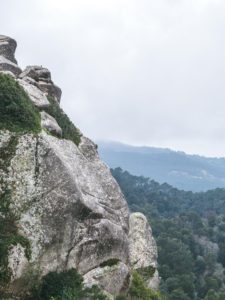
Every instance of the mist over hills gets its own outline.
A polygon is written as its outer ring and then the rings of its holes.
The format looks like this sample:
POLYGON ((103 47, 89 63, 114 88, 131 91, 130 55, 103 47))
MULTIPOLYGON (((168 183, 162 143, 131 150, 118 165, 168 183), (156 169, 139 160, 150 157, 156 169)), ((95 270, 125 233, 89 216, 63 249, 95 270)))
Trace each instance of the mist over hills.
POLYGON ((216 188, 225 188, 225 158, 210 158, 197 155, 189 155, 183 152, 175 151, 169 149, 150 147, 142 147, 132 146, 116 142, 98 141, 97 143, 100 156, 111 168, 121 167, 122 169, 126 170, 135 175, 148 177, 160 183, 164 183, 165 182, 180 189, 194 191, 194 192, 205 191, 216 188))

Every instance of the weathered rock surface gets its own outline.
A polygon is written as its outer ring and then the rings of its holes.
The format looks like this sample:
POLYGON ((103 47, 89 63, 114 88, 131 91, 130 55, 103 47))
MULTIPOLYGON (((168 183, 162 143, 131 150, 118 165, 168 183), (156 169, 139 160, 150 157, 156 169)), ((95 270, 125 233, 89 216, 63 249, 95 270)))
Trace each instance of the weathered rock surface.
MULTIPOLYGON (((12 159, 8 172, 12 189, 12 198, 11 209, 18 219, 17 225, 21 235, 27 237, 31 244, 32 253, 31 262, 39 266, 43 274, 56 270, 60 271, 66 268, 76 267, 82 275, 98 267, 104 262, 115 258, 124 264, 128 264, 128 210, 127 205, 117 184, 111 175, 109 170, 100 160, 97 154, 84 156, 73 142, 59 139, 43 132, 37 136, 28 134, 19 137, 16 153, 12 159)), ((17 264, 10 264, 13 274, 17 274, 17 264)), ((1 132, 2 140, 7 141, 8 133, 1 132)), ((83 140, 83 148, 85 143, 83 140)))
POLYGON ((51 80, 51 76, 50 71, 46 68, 45 68, 38 66, 27 66, 25 70, 21 73, 20 78, 27 77, 29 77, 33 79, 38 82, 38 81, 42 80, 50 83, 52 82, 51 80))
POLYGON ((57 101, 60 102, 61 96, 62 93, 60 88, 58 87, 52 82, 51 75, 50 71, 46 68, 45 68, 38 66, 29 66, 20 74, 20 78, 24 79, 24 77, 28 77, 33 79, 34 80, 41 91, 52 97, 57 101))
POLYGON ((140 271, 143 270, 148 270, 148 266, 153 268, 149 268, 150 272, 152 269, 154 273, 153 278, 150 277, 147 281, 148 281, 148 286, 152 288, 158 288, 159 278, 157 268, 157 256, 158 256, 156 243, 152 235, 152 231, 145 216, 141 213, 133 213, 130 215, 129 226, 129 245, 130 259, 131 267, 140 271))
POLYGON ((17 62, 14 55, 17 45, 16 41, 13 39, 3 35, 0 35, 0 71, 9 71, 17 76, 23 71, 17 66, 17 62))
MULTIPOLYGON (((157 262, 157 249, 149 226, 145 217, 141 214, 132 214, 129 222, 129 212, 128 207, 120 188, 111 174, 109 169, 99 158, 96 144, 82 135, 78 147, 73 141, 62 139, 62 130, 54 118, 44 111, 49 104, 47 96, 52 95, 56 101, 60 101, 61 91, 52 83, 50 73, 47 69, 40 67, 29 67, 18 77, 18 72, 15 78, 28 95, 30 99, 40 111, 42 127, 48 130, 33 134, 25 134, 13 133, 6 130, 0 130, 0 154, 11 152, 6 164, 5 156, 0 157, 0 196, 4 194, 6 190, 10 192, 10 211, 15 218, 15 223, 19 236, 25 238, 29 242, 31 255, 27 257, 26 253, 27 249, 19 242, 11 246, 8 255, 8 267, 11 272, 11 292, 16 281, 16 294, 19 290, 20 282, 29 268, 38 268, 43 276, 51 271, 59 271, 75 268, 84 276, 85 284, 89 286, 96 283, 109 294, 116 295, 127 289, 133 268, 138 269, 151 266, 155 270, 152 280, 148 280, 148 285, 155 288, 158 283, 157 262), (13 151, 8 149, 12 140, 14 147, 13 151), (53 136, 49 133, 53 133, 59 137, 53 136)), ((4 58, 13 60, 15 44, 11 45, 10 51, 6 55, 1 45, 0 37, 0 55, 4 53, 4 58)), ((6 68, 3 72, 11 71, 6 68)))
POLYGON ((42 111, 41 114, 41 124, 42 128, 46 129, 47 130, 55 135, 59 136, 60 138, 62 135, 62 130, 55 119, 47 113, 44 111, 42 111))
POLYGON ((90 287, 93 285, 98 285, 112 295, 116 296, 117 295, 128 287, 129 283, 130 275, 130 270, 127 265, 121 262, 119 262, 112 266, 99 267, 88 272, 84 277, 84 282, 86 286, 90 287))
POLYGON ((16 75, 17 76, 23 71, 17 66, 18 65, 14 63, 9 60, 3 56, 0 55, 0 71, 9 71, 16 75))
POLYGON ((34 85, 29 83, 28 80, 24 80, 18 79, 18 83, 21 85, 28 95, 35 106, 39 108, 45 108, 49 106, 49 102, 45 94, 38 88, 34 85))
POLYGON ((11 276, 12 281, 19 279, 23 274, 23 273, 26 269, 28 265, 28 261, 26 257, 24 248, 19 244, 16 244, 18 245, 12 247, 9 252, 8 259, 8 265, 11 271, 12 271, 11 276))
POLYGON ((15 64, 17 64, 17 62, 14 55, 15 55, 15 51, 17 46, 17 44, 15 40, 9 37, 2 35, 0 35, 0 56, 2 56, 9 60, 15 64))

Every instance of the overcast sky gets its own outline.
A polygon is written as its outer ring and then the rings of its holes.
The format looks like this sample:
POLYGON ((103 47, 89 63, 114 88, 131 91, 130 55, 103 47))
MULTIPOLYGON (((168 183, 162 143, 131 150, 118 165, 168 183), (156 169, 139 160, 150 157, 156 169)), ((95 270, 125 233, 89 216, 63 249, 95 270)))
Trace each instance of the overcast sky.
POLYGON ((73 0, 1 0, 0 34, 12 36, 17 40, 18 47, 16 56, 20 66, 32 65, 36 64, 46 66, 51 70, 53 79, 63 90, 63 95, 61 105, 77 126, 90 138, 114 140, 132 144, 165 147, 208 156, 225 156, 225 0, 73 0))

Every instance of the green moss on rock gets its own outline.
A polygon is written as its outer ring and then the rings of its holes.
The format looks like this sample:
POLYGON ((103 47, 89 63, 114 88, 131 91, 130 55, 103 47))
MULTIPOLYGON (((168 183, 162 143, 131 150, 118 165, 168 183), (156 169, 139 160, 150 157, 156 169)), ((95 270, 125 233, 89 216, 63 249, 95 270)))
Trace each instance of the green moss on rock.
POLYGON ((29 241, 24 237, 19 235, 16 223, 16 217, 10 209, 10 204, 12 200, 11 193, 11 189, 7 179, 7 169, 10 165, 11 160, 15 154, 18 140, 18 136, 14 133, 10 138, 6 145, 0 148, 0 189, 0 252, 0 293, 4 294, 7 290, 7 286, 10 280, 11 275, 10 271, 8 267, 8 254, 11 247, 15 245, 20 244, 25 250, 26 259, 30 259, 31 254, 31 250, 29 241))
POLYGON ((118 264, 120 260, 115 258, 111 258, 113 259, 110 259, 100 264, 100 267, 104 267, 108 266, 111 267, 118 264))
POLYGON ((40 115, 38 110, 33 104, 23 89, 10 75, 2 74, 0 72, 0 130, 5 129, 16 132, 38 132, 41 130, 40 119, 40 115))
POLYGON ((78 146, 80 142, 81 135, 79 131, 74 125, 69 118, 60 107, 58 103, 51 97, 48 97, 49 103, 50 101, 50 106, 44 110, 48 113, 48 114, 55 118, 55 119, 62 130, 62 138, 67 139, 72 141, 78 146))

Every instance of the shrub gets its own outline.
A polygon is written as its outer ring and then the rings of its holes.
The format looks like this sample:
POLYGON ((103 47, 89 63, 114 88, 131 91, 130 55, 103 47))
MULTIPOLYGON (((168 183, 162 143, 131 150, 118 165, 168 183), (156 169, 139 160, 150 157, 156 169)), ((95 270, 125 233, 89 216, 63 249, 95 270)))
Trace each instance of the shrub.
POLYGON ((40 115, 37 109, 33 104, 23 89, 10 75, 0 74, 0 129, 7 129, 11 131, 18 132, 38 132, 41 130, 40 121, 40 115))
POLYGON ((115 258, 111 258, 113 259, 110 259, 101 263, 100 266, 100 267, 104 267, 108 266, 111 267, 118 264, 120 260, 115 258))
MULTIPOLYGON (((86 288, 85 291, 85 299, 100 300, 106 300, 109 298, 103 294, 101 290, 97 285, 94 285, 90 288, 86 288)), ((71 300, 73 300, 72 297, 71 300)))
POLYGON ((55 297, 57 299, 61 299, 63 295, 63 293, 65 297, 65 293, 71 291, 71 290, 76 291, 76 296, 81 297, 83 292, 82 277, 75 269, 69 269, 71 270, 60 272, 62 273, 52 272, 48 273, 47 275, 43 277, 40 287, 39 296, 40 299, 44 300, 48 300, 52 297, 55 297))
POLYGON ((51 97, 48 97, 49 103, 50 101, 50 106, 45 110, 48 114, 55 118, 59 126, 61 127, 62 131, 62 138, 67 139, 72 141, 77 145, 79 145, 81 135, 79 131, 70 120, 69 118, 60 107, 58 103, 51 97))
POLYGON ((144 280, 148 280, 149 278, 153 277, 154 274, 156 270, 153 266, 146 266, 148 267, 143 267, 136 270, 141 276, 144 280))
POLYGON ((69 270, 58 273, 56 272, 51 272, 44 276, 36 290, 32 290, 32 296, 26 299, 33 300, 64 300, 79 300, 84 299, 101 300, 105 300, 107 299, 98 286, 94 286, 90 288, 85 288, 83 284, 83 279, 82 277, 75 268, 69 270))
POLYGON ((134 271, 133 274, 132 278, 132 282, 128 293, 129 298, 128 299, 150 300, 163 300, 163 297, 159 294, 161 293, 152 290, 146 287, 145 283, 141 276, 139 275, 137 271, 134 271))

